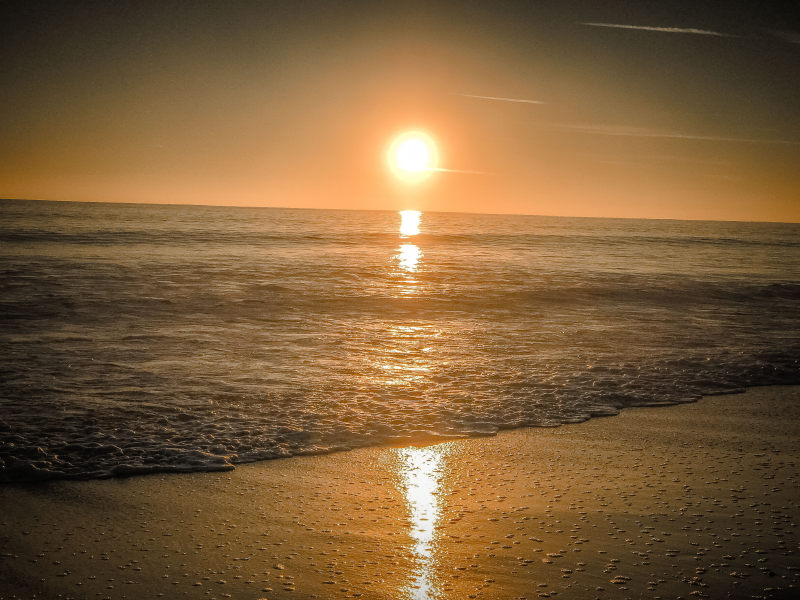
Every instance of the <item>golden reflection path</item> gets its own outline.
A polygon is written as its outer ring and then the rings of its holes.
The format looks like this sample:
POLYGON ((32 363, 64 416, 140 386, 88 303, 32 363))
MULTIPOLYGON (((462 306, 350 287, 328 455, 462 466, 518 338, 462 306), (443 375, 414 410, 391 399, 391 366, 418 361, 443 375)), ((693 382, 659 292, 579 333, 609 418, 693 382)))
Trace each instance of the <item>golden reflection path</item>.
MULTIPOLYGON (((419 262, 423 255, 421 249, 416 244, 405 242, 398 247, 398 253, 392 258, 396 260, 406 285, 399 288, 399 294, 406 296, 416 294, 418 281, 414 276, 419 267, 419 262)), ((401 239, 407 238, 420 234, 421 211, 405 210, 399 212, 401 219, 399 230, 401 239)))
POLYGON ((412 549, 416 563, 416 572, 404 596, 410 600, 430 600, 436 596, 436 584, 434 576, 434 553, 436 541, 437 523, 440 517, 441 507, 440 480, 444 466, 448 444, 439 444, 426 447, 411 447, 398 450, 400 479, 410 515, 411 525, 410 535, 415 544, 412 549))
MULTIPOLYGON (((403 596, 409 600, 429 600, 435 597, 436 592, 433 567, 436 527, 440 514, 439 480, 444 460, 444 445, 421 447, 411 447, 397 450, 400 482, 408 506, 411 522, 410 536, 414 543, 412 550, 416 564, 416 571, 403 596)), ((415 276, 423 253, 416 244, 403 242, 394 257, 401 271, 405 285, 400 291, 404 295, 416 293, 417 281, 415 276)), ((421 211, 405 210, 399 212, 401 219, 399 231, 402 239, 420 234, 421 211)), ((406 371, 427 371, 429 367, 424 360, 420 365, 419 360, 409 362, 410 356, 404 356, 404 364, 393 366, 406 371)), ((419 343, 419 332, 415 328, 405 327, 398 331, 411 348, 412 342, 419 343)))
POLYGON ((399 248, 399 253, 397 257, 398 262, 401 269, 407 272, 413 272, 417 270, 419 261, 422 255, 421 251, 418 246, 411 244, 402 244, 399 248))
POLYGON ((422 212, 414 210, 404 210, 399 212, 401 217, 400 232, 402 236, 412 236, 420 234, 419 226, 422 212))

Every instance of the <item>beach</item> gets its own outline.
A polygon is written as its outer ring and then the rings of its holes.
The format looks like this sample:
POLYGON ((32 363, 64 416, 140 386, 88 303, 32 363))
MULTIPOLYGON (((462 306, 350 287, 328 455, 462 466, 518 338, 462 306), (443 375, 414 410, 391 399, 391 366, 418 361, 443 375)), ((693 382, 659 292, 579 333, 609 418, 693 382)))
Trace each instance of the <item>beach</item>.
POLYGON ((800 139, 798 25, 764 3, 734 3, 724 9, 701 2, 253 2, 10 2, 0 3, 5 101, 0 108, 0 600, 263 600, 800 599, 800 139))
POLYGON ((520 598, 791 598, 798 587, 798 426, 800 387, 764 387, 734 395, 706 397, 691 405, 626 409, 618 416, 558 427, 510 430, 491 437, 465 439, 427 446, 369 448, 241 465, 231 472, 157 475, 85 481, 58 481, 0 486, 1 521, 0 598, 520 598))

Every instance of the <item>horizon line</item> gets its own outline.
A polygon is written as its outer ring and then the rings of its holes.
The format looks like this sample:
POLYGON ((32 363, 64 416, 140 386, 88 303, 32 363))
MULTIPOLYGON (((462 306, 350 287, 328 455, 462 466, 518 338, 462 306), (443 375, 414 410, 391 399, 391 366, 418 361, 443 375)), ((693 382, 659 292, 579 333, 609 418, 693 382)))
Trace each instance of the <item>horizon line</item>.
POLYGON ((332 211, 367 212, 385 212, 398 213, 405 210, 416 210, 423 214, 450 214, 536 217, 574 219, 636 220, 701 222, 722 223, 750 223, 783 224, 791 225, 800 223, 800 219, 793 221, 726 219, 624 216, 563 215, 535 213, 497 212, 479 212, 448 210, 421 210, 417 208, 407 207, 401 209, 361 208, 333 208, 239 204, 229 205, 193 203, 112 201, 104 200, 80 200, 25 198, 12 198, 0 197, 0 202, 12 201, 25 202, 51 202, 101 204, 116 204, 136 206, 210 207, 217 208, 250 209, 307 210, 332 211))

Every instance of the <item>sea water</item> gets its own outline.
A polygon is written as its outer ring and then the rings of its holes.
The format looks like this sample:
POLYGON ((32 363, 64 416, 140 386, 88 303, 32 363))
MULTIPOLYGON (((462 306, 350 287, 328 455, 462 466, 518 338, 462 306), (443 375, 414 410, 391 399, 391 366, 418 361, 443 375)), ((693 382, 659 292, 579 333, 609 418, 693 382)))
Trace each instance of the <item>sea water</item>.
POLYGON ((627 406, 674 404, 754 385, 800 383, 800 225, 792 224, 603 219, 440 213, 415 213, 12 201, 1 201, 0 218, 0 480, 98 477, 149 472, 229 469, 236 463, 375 445, 434 441, 529 426, 555 426, 613 414, 627 406))

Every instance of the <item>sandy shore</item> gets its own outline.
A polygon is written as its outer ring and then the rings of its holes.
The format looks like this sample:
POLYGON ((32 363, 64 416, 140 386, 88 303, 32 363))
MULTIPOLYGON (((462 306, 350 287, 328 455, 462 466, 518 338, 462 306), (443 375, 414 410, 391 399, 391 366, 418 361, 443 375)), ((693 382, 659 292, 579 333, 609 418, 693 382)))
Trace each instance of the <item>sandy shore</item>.
POLYGON ((740 395, 706 398, 693 405, 625 410, 621 416, 553 429, 530 429, 424 447, 373 449, 244 465, 229 473, 157 476, 84 482, 0 486, 0 598, 437 598, 793 598, 800 594, 799 512, 800 490, 800 388, 760 388, 740 395))

